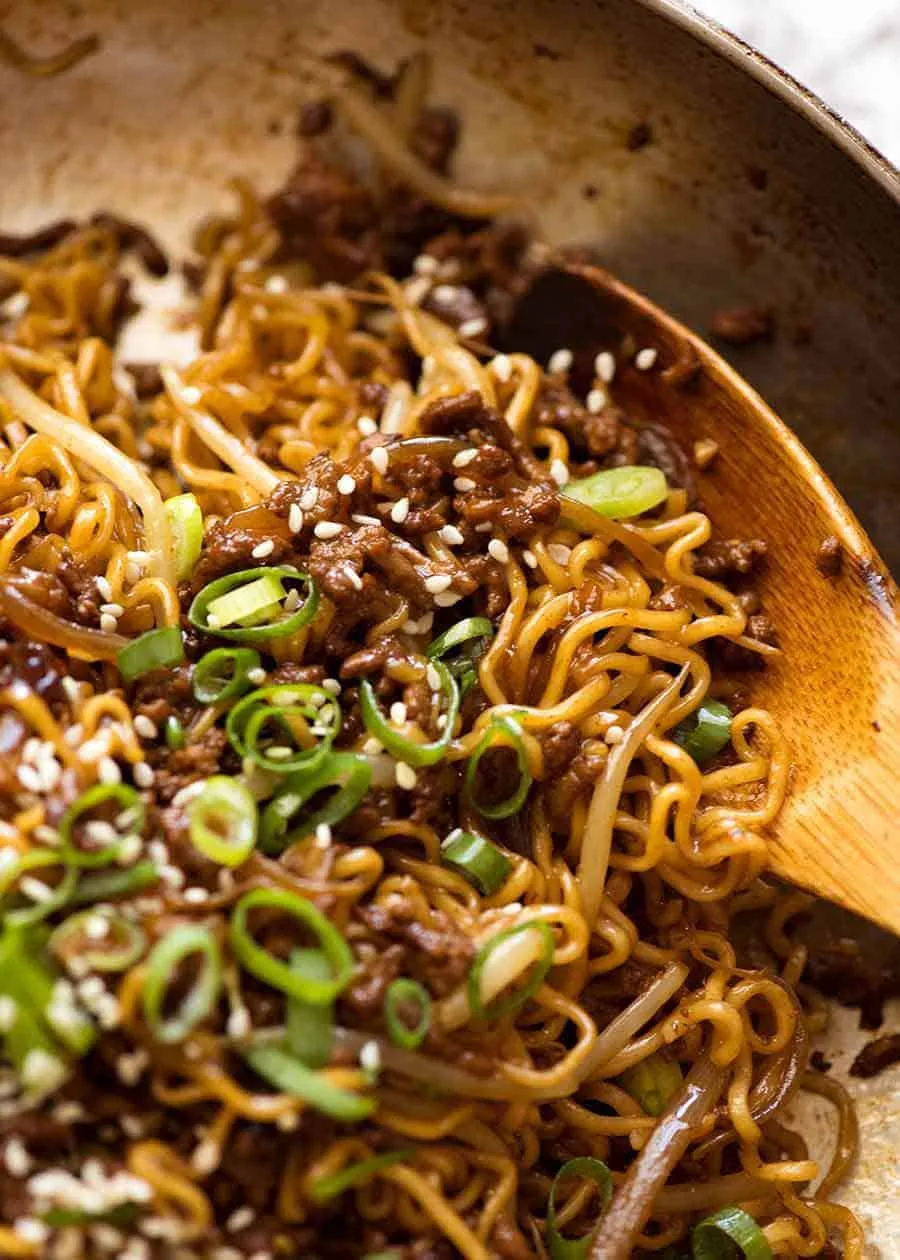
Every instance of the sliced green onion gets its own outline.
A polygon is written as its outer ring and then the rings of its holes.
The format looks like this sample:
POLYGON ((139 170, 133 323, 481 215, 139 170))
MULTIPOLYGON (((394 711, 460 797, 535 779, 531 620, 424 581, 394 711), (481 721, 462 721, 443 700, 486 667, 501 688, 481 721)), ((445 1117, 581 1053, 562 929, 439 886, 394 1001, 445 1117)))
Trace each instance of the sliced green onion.
POLYGON ((201 926, 181 925, 172 930, 155 945, 147 961, 142 1001, 146 1021, 157 1040, 167 1044, 183 1041, 215 1008, 222 987, 222 966, 219 948, 213 935, 201 926), (178 979, 178 972, 185 959, 200 956, 201 968, 186 994, 179 999, 175 1013, 167 1016, 164 1010, 170 990, 178 979))
POLYGON ((288 773, 302 769, 308 773, 325 760, 341 727, 341 711, 337 698, 319 685, 298 683, 263 687, 247 695, 235 704, 226 721, 226 730, 231 744, 242 758, 248 757, 263 768, 279 773, 288 773))
POLYGON ((318 1179, 310 1184, 308 1192, 310 1199, 319 1204, 326 1203, 342 1194, 347 1190, 370 1180, 377 1172, 399 1162, 412 1158, 415 1152, 411 1150, 400 1150, 389 1152, 385 1152, 346 1166, 338 1172, 318 1179))
POLYGON ((738 1206, 727 1206, 712 1214, 697 1224, 692 1231, 691 1240, 693 1260, 737 1260, 742 1257, 746 1260, 773 1260, 773 1252, 762 1230, 752 1216, 738 1206))
POLYGON ((99 906, 69 916, 52 933, 49 944, 50 952, 67 964, 77 959, 87 970, 102 972, 119 972, 128 969, 143 953, 146 946, 146 936, 140 926, 109 906, 99 906), (98 934, 94 929, 97 925, 103 930, 98 934))
POLYGON ((484 896, 491 896, 499 890, 512 872, 512 863, 491 840, 472 833, 458 830, 448 835, 441 846, 441 862, 459 873, 484 896))
POLYGON ((53 1228, 61 1229, 74 1226, 102 1224, 110 1225, 120 1229, 126 1228, 135 1221, 140 1212, 140 1207, 135 1203, 127 1201, 101 1213, 92 1213, 82 1209, 53 1208, 42 1214, 40 1219, 53 1228))
POLYGON ((261 657, 255 649, 240 647, 233 648, 223 647, 207 652, 195 665, 192 676, 192 688, 195 699, 202 704, 210 705, 223 703, 241 696, 253 685, 247 677, 250 672, 261 667, 261 657))
POLYGON ((150 861, 142 861, 125 870, 97 871, 85 875, 80 879, 71 896, 72 904, 89 904, 134 895, 158 883, 160 877, 158 868, 150 861))
POLYGON ((419 767, 435 764, 443 758, 453 735, 453 729, 459 710, 460 697, 458 685, 447 667, 441 662, 434 662, 433 666, 440 676, 441 688, 447 699, 447 706, 443 733, 439 739, 428 743, 420 743, 402 735, 384 718, 371 684, 366 678, 360 685, 360 711, 367 730, 384 745, 387 750, 400 760, 413 767, 419 767))
POLYGON ((74 991, 67 981, 60 981, 45 960, 42 934, 6 929, 0 944, 0 991, 15 1002, 15 1017, 8 1033, 12 1033, 14 1045, 26 1056, 29 1048, 55 1052, 55 1046, 36 1033, 34 1021, 40 1021, 72 1053, 82 1056, 91 1048, 97 1038, 97 1030, 91 1019, 75 1000, 74 991), (23 1025, 15 1031, 21 1017, 23 1025))
POLYGON ((732 713, 727 705, 714 699, 706 699, 695 712, 676 726, 671 736, 699 765, 706 762, 724 748, 731 739, 732 713))
MULTIPOLYGON (((333 1037, 333 1007, 329 1004, 314 1004, 290 997, 287 1003, 286 1028, 286 1047, 293 1056, 310 1068, 320 1068, 328 1065, 331 1057, 333 1037)), ((300 975, 319 983, 327 982, 331 978, 332 970, 327 958, 320 950, 298 949, 291 952, 290 967, 300 975)))
POLYGON ((236 867, 247 859, 255 847, 258 824, 258 812, 255 798, 246 786, 237 780, 226 775, 214 775, 206 780, 201 792, 190 801, 187 811, 191 842, 195 848, 213 861, 227 867, 236 867))
POLYGON ((406 978, 399 978, 391 983, 386 991, 384 1003, 384 1015, 389 1035, 394 1043, 404 1049, 416 1049, 424 1040, 430 1027, 432 1002, 428 991, 416 981, 406 978), (402 1009, 414 1004, 418 1010, 418 1016, 415 1023, 410 1026, 402 1009))
POLYGON ((581 480, 570 481, 561 492, 562 496, 586 504, 600 514, 610 519, 624 519, 638 516, 664 502, 668 494, 668 487, 665 476, 660 469, 650 466, 623 466, 603 470, 581 480))
POLYGON ((348 753, 332 753, 321 764, 288 777, 276 796, 265 806, 260 825, 260 846, 267 854, 277 854, 298 840, 313 833, 319 825, 333 826, 354 811, 369 790, 373 769, 364 758, 348 753), (303 807, 317 792, 330 787, 337 789, 318 809, 297 819, 303 807))
POLYGON ((167 746, 170 750, 175 751, 185 746, 186 738, 183 726, 179 719, 174 716, 169 716, 166 720, 164 731, 165 739, 167 746))
POLYGON ((505 716, 493 718, 467 764, 464 779, 464 791, 471 805, 483 816, 492 819, 502 819, 518 813, 526 800, 532 781, 520 728, 514 720, 505 716), (479 763, 484 755, 491 749, 497 746, 514 748, 519 776, 519 782, 514 792, 504 800, 495 804, 481 803, 476 797, 475 790, 479 763))
POLYGON ((25 1099, 33 1104, 55 1091, 67 1077, 68 1070, 56 1043, 42 1026, 34 1013, 20 1006, 17 1010, 14 1022, 3 1034, 3 1056, 11 1062, 19 1078, 25 1099))
POLYGON ((233 952, 245 968, 264 982, 303 1002, 323 1005, 333 1002, 349 981, 354 965, 354 959, 349 947, 337 928, 307 899, 286 890, 259 888, 246 893, 238 902, 231 917, 229 932, 233 952), (291 917, 310 931, 318 940, 323 955, 329 965, 329 973, 326 979, 318 979, 309 974, 309 968, 298 970, 279 959, 257 943, 248 926, 249 913, 255 909, 274 910, 291 917))
POLYGON ((435 639, 426 649, 426 655, 431 659, 443 659, 455 648, 467 645, 463 650, 444 662, 459 685, 462 698, 477 680, 477 667, 487 642, 495 634, 490 620, 484 617, 468 617, 457 623, 435 639))
POLYGON ((188 612, 189 620, 196 628, 219 637, 246 642, 264 641, 293 634, 313 619, 318 606, 318 588, 310 576, 290 566, 254 568, 227 575, 208 584, 195 598, 188 612), (285 595, 283 579, 294 579, 305 583, 307 590, 306 600, 295 610, 285 615, 282 605, 285 595))
POLYGON ((629 1068, 618 1077, 618 1082, 627 1093, 638 1102, 646 1114, 657 1117, 661 1115, 669 1101, 683 1084, 682 1072, 678 1063, 657 1052, 629 1068))
POLYGON ((69 864, 80 867, 96 867, 106 865, 118 859, 125 836, 140 833, 144 826, 145 812, 143 803, 136 789, 123 784, 98 784, 84 792, 66 811, 59 824, 60 856, 69 864), (108 843, 99 842, 90 848, 81 848, 76 845, 73 833, 76 824, 81 823, 87 828, 92 821, 107 821, 85 817, 108 805, 115 806, 114 822, 109 822, 116 834, 108 843), (123 815, 127 822, 128 832, 123 833, 123 815))
POLYGON ((602 1216, 609 1204, 612 1193, 612 1177, 606 1164, 597 1158, 584 1156, 571 1159, 560 1168, 553 1180, 548 1200, 545 1234, 551 1260, 585 1260, 589 1252, 594 1229, 578 1239, 568 1239, 563 1237, 556 1224, 556 1194, 560 1182, 572 1177, 580 1177, 593 1181, 600 1189, 600 1202, 596 1217, 602 1216))
POLYGON ((171 667, 184 660, 184 648, 180 629, 176 625, 151 629, 129 643, 118 652, 116 660, 119 671, 124 681, 129 682, 154 669, 171 667))
MULTIPOLYGON (((43 920, 69 902, 76 886, 78 873, 74 866, 68 865, 57 883, 43 899, 35 902, 26 901, 24 905, 0 905, 0 916, 5 925, 23 928, 43 920)), ((0 874, 0 896, 4 896, 21 877, 30 871, 44 868, 61 866, 69 860, 57 849, 46 849, 36 848, 21 854, 0 874)))
POLYGON ((533 920, 515 925, 490 938, 478 950, 469 973, 467 983, 470 1009, 476 1019, 497 1019, 518 1010, 537 992, 551 967, 554 953, 554 939, 550 927, 543 921, 533 920), (527 932, 534 932, 540 937, 541 953, 533 966, 526 982, 506 998, 492 1001, 486 1006, 482 1003, 481 990, 482 973, 488 961, 496 949, 511 938, 527 932))
POLYGON ((204 526, 202 511, 196 497, 189 492, 166 499, 164 505, 171 531, 176 579, 180 582, 185 580, 191 576, 199 558, 202 547, 204 526))
POLYGON ((285 1049, 275 1044, 260 1043, 243 1051, 243 1057, 252 1069, 279 1091, 299 1098, 326 1114, 345 1123, 358 1122, 369 1116, 375 1108, 375 1100, 335 1086, 325 1076, 301 1063, 285 1049))

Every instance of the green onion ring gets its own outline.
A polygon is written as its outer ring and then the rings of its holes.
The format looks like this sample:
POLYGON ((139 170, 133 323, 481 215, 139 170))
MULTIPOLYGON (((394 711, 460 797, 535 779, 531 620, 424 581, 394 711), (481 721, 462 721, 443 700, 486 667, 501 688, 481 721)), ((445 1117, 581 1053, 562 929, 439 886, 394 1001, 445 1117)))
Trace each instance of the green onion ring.
POLYGON ((276 684, 258 689, 243 697, 232 709, 226 721, 226 731, 233 748, 242 758, 249 757, 263 768, 284 774, 301 769, 309 772, 325 760, 340 729, 342 717, 337 698, 317 684, 276 684), (296 741, 289 721, 300 718, 309 727, 318 726, 324 732, 314 737, 317 741, 311 748, 298 748, 289 758, 273 758, 259 744, 266 724, 273 720, 281 725, 291 745, 296 741))
POLYGON ((504 715, 492 719, 479 743, 467 762, 464 779, 464 792, 472 806, 483 816, 492 819, 503 819, 518 813, 526 800, 532 781, 519 725, 512 719, 504 715), (520 778, 517 788, 508 798, 495 805, 482 804, 476 799, 475 788, 478 766, 483 756, 495 746, 511 746, 515 753, 520 778), (498 736, 503 742, 498 745, 498 736))
POLYGON ((77 958, 88 970, 100 972, 118 972, 126 970, 142 956, 146 946, 146 936, 140 926, 109 906, 98 906, 69 916, 53 931, 49 943, 49 950, 64 962, 77 958), (106 937, 96 940, 86 930, 90 923, 99 919, 107 925, 106 937), (118 932, 119 942, 114 940, 118 932))
POLYGON ((187 810, 190 839, 196 849, 214 862, 227 867, 238 867, 249 857, 255 847, 258 824, 258 812, 255 798, 243 783, 226 775, 214 775, 206 780, 200 793, 190 801, 187 810))
POLYGON ((140 833, 144 826, 145 810, 141 797, 135 789, 125 784, 98 784, 87 790, 67 809, 59 824, 60 856, 67 863, 77 867, 92 868, 107 865, 117 859, 125 836, 118 834, 110 844, 92 851, 80 849, 75 845, 72 833, 75 825, 83 815, 108 802, 114 802, 118 805, 117 817, 126 811, 133 816, 132 833, 140 833))
POLYGON ((245 968, 265 983, 303 1002, 321 1005, 332 1003, 349 982, 354 966, 351 950, 337 928, 307 899, 286 890, 257 888, 241 897, 234 909, 229 926, 230 941, 234 954, 245 968), (313 933, 330 967, 330 977, 322 981, 281 961, 256 942, 247 925, 250 912, 255 909, 275 910, 289 916, 313 933))
POLYGON ((154 669, 171 667, 184 660, 184 647, 180 629, 176 626, 165 626, 150 630, 135 639, 119 650, 116 660, 119 671, 125 682, 130 682, 154 669))
POLYGON ((193 694, 198 703, 209 705, 220 704, 239 697, 253 685, 248 678, 248 673, 261 667, 261 657, 255 649, 243 647, 220 647, 207 652, 194 667, 191 680, 193 694))
POLYGON ((254 1071, 279 1091, 299 1098, 333 1118, 347 1123, 358 1122, 369 1116, 375 1109, 375 1100, 334 1086, 325 1076, 299 1062, 285 1049, 275 1044, 261 1042, 244 1050, 241 1055, 254 1071))
MULTIPOLYGON (((286 1049, 300 1061, 310 1068, 320 1068, 328 1065, 332 1051, 334 1012, 332 1004, 313 1004, 289 996, 286 1009, 286 1049)), ((322 951, 313 949, 297 949, 291 952, 290 967, 301 975, 319 982, 327 982, 331 976, 331 966, 322 951)))
POLYGON ((71 901, 73 905, 98 902, 133 895, 158 883, 160 878, 158 869, 151 861, 142 861, 127 869, 96 871, 81 877, 72 894, 71 901))
POLYGON ((430 1027, 432 1003, 429 993, 420 983, 408 978, 398 978, 389 985, 384 998, 384 1016, 388 1032, 395 1045, 407 1050, 416 1049, 424 1040, 430 1027), (418 1021, 412 1026, 408 1025, 399 1012, 398 1007, 407 1003, 417 1003, 419 1011, 418 1021))
POLYGON ((410 1149, 380 1153, 361 1161, 347 1165, 337 1173, 319 1178, 310 1184, 308 1190, 309 1197, 317 1204, 323 1204, 337 1197, 349 1189, 368 1181, 374 1174, 396 1163, 412 1158, 415 1152, 410 1149))
POLYGON ((317 611, 319 600, 318 588, 311 577, 291 566, 275 566, 254 568, 227 575, 215 580, 202 589, 193 601, 188 612, 188 619, 194 627, 206 633, 239 642, 265 641, 291 635, 310 622, 317 611), (307 593, 305 601, 293 612, 273 621, 251 626, 213 627, 208 624, 208 612, 211 603, 234 590, 266 576, 295 579, 306 583, 307 593))
POLYGON ((441 687, 447 698, 447 708, 443 733, 439 739, 428 743, 419 743, 400 734, 385 718, 380 708, 373 687, 367 678, 360 685, 360 709, 364 724, 371 735, 378 739, 390 753, 410 766, 419 767, 435 764, 443 758, 453 735, 453 729, 459 710, 460 699, 459 688, 448 667, 437 660, 433 665, 440 675, 441 687))
POLYGON ((159 940, 153 948, 147 961, 142 997, 143 1010, 147 1023, 157 1040, 167 1044, 183 1041, 215 1008, 222 987, 222 965, 219 947, 210 931, 200 926, 180 925, 159 940), (163 1010, 168 990, 182 961, 196 953, 203 957, 202 969, 186 996, 182 998, 174 1015, 165 1018, 163 1010))
POLYGON ((731 738, 732 722, 732 713, 728 706, 717 700, 709 698, 702 702, 698 709, 677 725, 671 734, 672 740, 680 745, 699 765, 712 758, 728 744, 731 738))
POLYGON ((468 976, 467 983, 470 1009, 474 1017, 480 1019, 496 1019, 518 1010, 538 991, 551 967, 555 948, 553 934, 548 924, 539 920, 531 920, 513 926, 493 936, 482 945, 477 952, 468 976), (494 1000, 487 1008, 481 1002, 481 977, 484 967, 491 955, 501 943, 524 932, 535 932, 540 935, 543 949, 526 984, 501 1001, 494 1000))
POLYGON ((178 718, 171 714, 166 720, 164 730, 165 741, 167 746, 171 751, 175 751, 185 746, 186 738, 185 732, 182 724, 178 718))
POLYGON ((605 469, 582 479, 570 481, 561 491, 562 497, 586 504, 599 514, 614 520, 636 517, 664 502, 668 494, 668 487, 665 475, 656 467, 634 465, 605 469))
POLYGON ((579 1239, 565 1239, 556 1226, 556 1194, 559 1182, 571 1177, 580 1176, 595 1182, 600 1190, 600 1205, 597 1214, 598 1219, 607 1210, 612 1194, 612 1178, 608 1168, 604 1162, 594 1157, 584 1157, 572 1158, 560 1168, 553 1180, 548 1199, 545 1235, 552 1260, 584 1260, 588 1255, 594 1229, 579 1239))
POLYGON ((354 811, 369 790, 373 770, 365 759, 350 753, 331 753, 320 764, 288 776, 276 796, 265 806, 260 825, 260 846, 266 854, 278 854, 298 840, 314 832, 319 825, 334 825, 354 811), (295 818, 304 805, 319 791, 331 786, 337 789, 323 805, 297 823, 295 818))
POLYGON ((467 831, 457 830, 449 835, 442 843, 440 856, 442 864, 458 872, 484 896, 492 896, 504 885, 512 870, 512 863, 493 842, 486 838, 467 831))
POLYGON ((202 549, 204 522, 201 508, 194 494, 185 493, 167 498, 163 505, 168 519, 172 540, 176 580, 182 582, 191 577, 202 549))
POLYGON ((657 1052, 627 1069, 617 1078, 620 1085, 642 1108, 646 1114, 656 1117, 661 1116, 669 1101, 681 1088, 683 1081, 681 1069, 677 1062, 657 1052))
POLYGON ((694 1260, 731 1260, 739 1254, 746 1260, 773 1260, 772 1250, 761 1228, 751 1215, 738 1206, 726 1206, 699 1222, 692 1230, 691 1245, 694 1260))

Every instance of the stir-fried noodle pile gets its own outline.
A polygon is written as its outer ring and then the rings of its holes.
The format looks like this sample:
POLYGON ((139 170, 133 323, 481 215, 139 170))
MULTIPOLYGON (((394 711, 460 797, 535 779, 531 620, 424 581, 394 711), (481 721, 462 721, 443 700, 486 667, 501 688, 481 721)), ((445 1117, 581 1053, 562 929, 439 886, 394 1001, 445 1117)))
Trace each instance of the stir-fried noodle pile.
MULTIPOLYGON (((659 370, 647 349, 598 346, 589 394, 572 392, 565 346, 546 364, 494 349, 535 254, 520 229, 487 221, 498 205, 448 180, 453 119, 422 104, 422 69, 338 90, 337 113, 365 136, 378 160, 364 183, 306 145, 287 187, 266 202, 242 185, 237 212, 198 229, 185 304, 199 343, 189 364, 123 368, 115 344, 132 302, 129 276, 169 265, 143 231, 108 214, 8 242, 0 270, 6 324, 0 351, 1 859, 2 1255, 455 1257, 802 1255, 863 1255, 857 1222, 828 1197, 853 1156, 853 1117, 840 1086, 807 1068, 808 1034, 823 1023, 822 1005, 800 984, 806 957, 789 928, 808 900, 766 879, 766 832, 786 794, 790 757, 776 723, 727 665, 772 651, 748 624, 757 597, 709 564, 712 524, 614 400, 627 373, 659 370), (798 1089, 833 1102, 840 1136, 823 1184, 783 1109, 798 1089), (739 957, 735 926, 755 912, 764 942, 739 957)), ((304 130, 326 130, 330 109, 317 105, 304 130)))

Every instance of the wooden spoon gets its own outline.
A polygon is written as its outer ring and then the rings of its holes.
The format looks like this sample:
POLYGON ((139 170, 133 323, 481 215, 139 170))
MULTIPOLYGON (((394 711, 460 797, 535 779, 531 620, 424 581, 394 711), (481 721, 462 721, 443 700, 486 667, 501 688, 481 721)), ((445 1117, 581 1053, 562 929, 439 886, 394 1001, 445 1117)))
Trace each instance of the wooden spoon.
POLYGON ((896 586, 847 504, 795 436, 742 378, 700 339, 645 298, 599 269, 574 265, 542 271, 523 298, 510 328, 509 343, 543 361, 560 346, 573 351, 572 380, 589 387, 594 356, 601 348, 614 352, 618 366, 611 395, 637 423, 664 422, 689 453, 698 441, 713 440, 720 450, 706 472, 695 471, 698 496, 721 537, 763 538, 770 549, 760 587, 765 611, 777 628, 781 655, 768 659, 765 670, 746 675, 753 702, 773 711, 790 745, 793 769, 787 802, 771 830, 771 867, 776 874, 900 933, 900 632, 896 586), (822 573, 819 549, 829 537, 839 540, 843 563, 834 577, 822 573), (636 368, 635 352, 646 347, 658 352, 651 370, 636 368))

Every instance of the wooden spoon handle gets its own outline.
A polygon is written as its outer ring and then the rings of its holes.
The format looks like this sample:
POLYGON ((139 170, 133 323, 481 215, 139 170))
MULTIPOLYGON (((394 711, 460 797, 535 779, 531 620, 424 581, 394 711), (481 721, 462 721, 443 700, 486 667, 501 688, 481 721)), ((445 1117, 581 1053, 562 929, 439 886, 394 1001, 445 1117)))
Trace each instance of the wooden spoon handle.
POLYGON ((859 662, 850 657, 846 660, 848 725, 853 734, 839 756, 824 757, 807 782, 796 785, 780 817, 771 852, 773 869, 784 877, 844 905, 900 934, 900 630, 887 619, 879 653, 878 676, 868 683, 852 675, 859 662), (859 721, 858 703, 868 704, 870 716, 864 725, 859 721))

